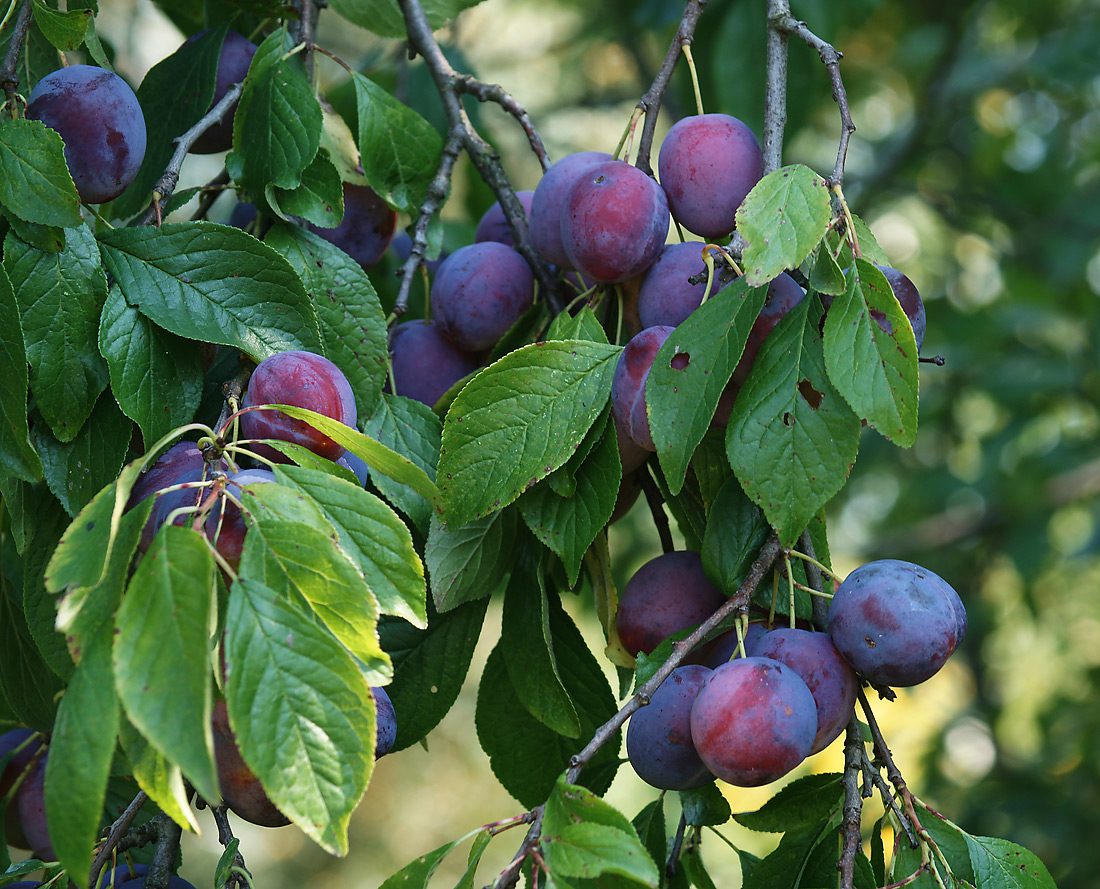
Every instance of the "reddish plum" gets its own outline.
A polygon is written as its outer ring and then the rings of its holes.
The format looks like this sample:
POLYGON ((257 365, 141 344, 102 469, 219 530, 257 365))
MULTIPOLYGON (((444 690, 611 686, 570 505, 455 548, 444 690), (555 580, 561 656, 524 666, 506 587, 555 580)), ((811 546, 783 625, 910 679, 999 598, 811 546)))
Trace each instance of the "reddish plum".
POLYGON ((528 216, 531 241, 536 251, 547 261, 567 269, 572 269, 562 244, 561 225, 562 209, 566 195, 573 183, 586 169, 611 160, 612 156, 604 152, 586 151, 567 155, 551 166, 542 176, 533 194, 528 216))
POLYGON ((369 186, 344 182, 343 186, 344 214, 340 223, 335 228, 324 228, 311 224, 307 228, 346 253, 364 269, 369 269, 379 262, 394 238, 397 215, 369 186))
POLYGON ((645 398, 645 387, 649 372, 656 354, 674 328, 667 326, 656 326, 642 330, 629 341, 621 354, 614 373, 612 387, 612 406, 613 418, 620 437, 647 451, 655 451, 649 424, 645 398))
POLYGON ((390 333, 390 349, 395 394, 411 398, 432 406, 458 381, 477 370, 481 366, 477 358, 461 349, 444 336, 436 324, 419 320, 413 320, 396 325, 390 333))
POLYGON ((918 565, 900 560, 885 559, 867 563, 852 571, 836 591, 830 604, 828 629, 834 645, 847 662, 858 672, 873 682, 890 686, 912 686, 927 680, 940 669, 957 646, 959 628, 965 628, 965 618, 961 619, 950 586, 936 574, 918 565))
MULTIPOLYGON (((261 361, 251 376, 242 404, 243 408, 272 404, 287 404, 309 409, 354 428, 357 417, 355 399, 349 382, 337 366, 325 357, 301 350, 293 350, 272 355, 261 361)), ((298 444, 327 459, 336 460, 346 449, 303 420, 293 419, 281 411, 253 410, 241 414, 240 423, 243 436, 250 439, 271 438, 298 444)), ((267 445, 253 445, 257 453, 275 462, 286 463, 291 460, 267 445)))
POLYGON ((609 161, 586 169, 574 181, 566 195, 561 214, 561 237, 563 248, 571 266, 585 277, 600 283, 621 282, 641 274, 655 261, 665 242, 670 223, 668 203, 664 192, 656 182, 636 167, 621 161, 609 161))
POLYGON ((736 210, 763 173, 762 151, 756 137, 748 126, 736 118, 723 114, 703 114, 682 119, 671 127, 660 148, 658 162, 658 174, 673 216, 688 230, 712 240, 728 235, 734 229, 736 210))
POLYGON ((251 823, 266 827, 280 827, 291 823, 270 800, 257 777, 243 760, 236 742, 235 735, 230 726, 225 701, 217 701, 214 707, 212 720, 214 743, 214 752, 223 803, 240 817, 251 823))
POLYGON ((30 94, 26 112, 26 118, 40 120, 60 134, 65 144, 65 158, 81 201, 92 204, 108 201, 120 196, 136 177, 145 154, 147 134, 144 116, 135 93, 121 77, 102 68, 88 65, 72 65, 52 72, 39 80, 30 94))
POLYGON ((805 293, 795 280, 785 272, 779 275, 768 284, 767 296, 765 304, 752 326, 742 355, 732 375, 733 382, 738 386, 742 385, 748 377, 758 353, 763 343, 786 314, 804 299, 805 293))
POLYGON ((477 352, 491 348, 532 305, 534 297, 534 277, 526 261, 514 249, 496 241, 485 241, 460 248, 448 256, 437 273, 431 289, 431 314, 440 331, 466 352, 477 352))
POLYGON ((208 515, 204 524, 204 531, 219 553, 234 570, 238 569, 247 528, 242 511, 233 498, 239 501, 243 493, 242 488, 246 485, 276 482, 275 473, 265 469, 246 469, 231 475, 227 482, 225 491, 208 515))
MULTIPOLYGON (((482 216, 476 229, 474 239, 477 243, 488 241, 498 242, 510 247, 514 246, 515 241, 499 201, 493 204, 482 216)), ((534 191, 516 191, 516 195, 528 219, 530 216, 534 191)))
POLYGON ((694 701, 712 672, 709 668, 697 665, 686 665, 673 670, 652 696, 648 705, 635 712, 628 723, 626 742, 628 759, 637 774, 650 785, 664 790, 682 790, 700 787, 713 781, 714 777, 697 753, 691 735, 691 711, 694 701))
POLYGON ((676 551, 657 556, 642 566, 628 581, 621 594, 616 619, 618 634, 625 649, 632 655, 652 652, 667 636, 702 623, 728 600, 706 577, 699 554, 691 551, 676 551))
POLYGON ((778 779, 799 765, 810 752, 817 729, 816 707, 813 696, 803 680, 789 666, 767 658, 750 657, 730 661, 715 670, 697 697, 691 711, 691 733, 698 753, 711 772, 728 783, 747 787, 764 785, 778 779))

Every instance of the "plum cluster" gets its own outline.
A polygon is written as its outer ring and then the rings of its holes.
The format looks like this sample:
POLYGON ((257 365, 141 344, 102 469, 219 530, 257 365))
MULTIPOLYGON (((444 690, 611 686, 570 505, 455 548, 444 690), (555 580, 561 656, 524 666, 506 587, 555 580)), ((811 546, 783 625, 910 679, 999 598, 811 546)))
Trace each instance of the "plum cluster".
MULTIPOLYGON (((965 636, 967 616, 958 594, 942 578, 919 566, 894 559, 864 564, 849 575, 832 596, 827 632, 752 623, 740 638, 733 630, 694 651, 658 688, 647 705, 631 716, 627 732, 627 757, 640 778, 660 789, 681 790, 701 786, 717 778, 738 786, 760 786, 782 777, 811 755, 832 744, 852 718, 861 676, 875 684, 906 686, 920 683, 936 673, 965 636)), ((650 561, 635 573, 623 590, 615 622, 621 641, 630 654, 650 653, 665 639, 701 624, 726 600, 706 578, 698 554, 672 551, 650 561)))

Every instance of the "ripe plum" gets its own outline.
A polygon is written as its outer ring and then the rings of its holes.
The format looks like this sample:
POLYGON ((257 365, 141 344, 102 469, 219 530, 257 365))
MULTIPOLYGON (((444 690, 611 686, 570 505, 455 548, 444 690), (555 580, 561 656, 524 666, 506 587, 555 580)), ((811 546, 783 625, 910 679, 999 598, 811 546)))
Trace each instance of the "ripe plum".
POLYGON ((396 714, 390 697, 383 687, 370 687, 376 706, 376 738, 375 755, 376 759, 391 751, 396 740, 397 728, 396 714))
POLYGON ((654 326, 642 330, 629 341, 621 354, 614 373, 612 387, 612 411, 617 430, 622 438, 647 451, 655 451, 649 424, 645 398, 645 387, 649 372, 656 354, 674 328, 667 326, 654 326))
POLYGON ((562 208, 569 189, 578 176, 591 167, 612 160, 612 156, 604 152, 587 151, 568 154, 552 165, 542 176, 533 194, 530 208, 528 212, 531 242, 537 252, 547 261, 566 269, 572 268, 562 245, 561 224, 562 208))
POLYGON ((726 597, 706 577, 699 554, 691 551, 675 551, 658 556, 646 563, 632 576, 623 589, 616 617, 616 624, 621 642, 629 654, 650 653, 666 638, 676 632, 702 623, 726 602, 726 597))
POLYGON ((512 248, 496 241, 484 241, 460 248, 448 256, 437 273, 431 289, 431 314, 440 331, 466 352, 475 352, 490 349, 532 305, 534 297, 534 277, 526 261, 512 248))
POLYGON ((45 861, 57 861, 48 828, 44 795, 45 775, 48 753, 48 749, 40 758, 31 764, 16 792, 16 800, 19 822, 22 832, 34 856, 45 861))
POLYGON ((816 705, 809 689, 793 669, 775 660, 756 656, 730 661, 715 670, 697 697, 691 711, 691 734, 701 759, 717 777, 731 784, 748 787, 770 783, 794 769, 810 752, 817 729, 816 705))
POLYGON ((267 795, 258 779, 242 758, 229 722, 225 701, 217 701, 214 707, 212 719, 215 761, 217 767, 220 789, 224 804, 243 819, 259 826, 278 827, 290 824, 289 820, 276 808, 267 795))
MULTIPOLYGON (((497 201, 483 214, 476 228, 474 239, 477 243, 488 241, 498 242, 510 247, 514 246, 515 241, 499 201, 497 201)), ((532 200, 534 192, 529 190, 515 192, 528 218, 530 217, 532 200)))
MULTIPOLYGON (((736 629, 731 629, 716 638, 707 648, 704 664, 713 670, 738 656, 739 648, 739 639, 736 629)), ((768 631, 764 623, 754 622, 748 624, 744 637, 745 656, 750 657, 755 654, 760 641, 768 631)))
POLYGON ((307 225, 310 230, 346 253, 365 270, 377 264, 392 242, 396 229, 397 214, 369 186, 343 182, 344 214, 340 223, 335 228, 324 228, 311 224, 307 225))
MULTIPOLYGON (((209 107, 212 108, 223 99, 230 86, 244 80, 258 47, 236 31, 230 29, 226 32, 219 57, 214 94, 209 107)), ((232 147, 233 119, 237 107, 236 102, 223 119, 204 132, 193 144, 190 151, 197 154, 209 154, 228 150, 232 147)), ((208 31, 202 31, 187 39, 187 43, 196 40, 208 31)))
POLYGON ((628 759, 638 775, 651 786, 666 790, 683 790, 702 786, 713 781, 714 777, 695 750, 690 727, 692 703, 713 671, 699 664, 676 667, 651 697, 649 705, 638 710, 631 717, 627 729, 626 742, 628 759))
MULTIPOLYGON (((222 495, 207 516, 204 525, 205 533, 228 564, 235 570, 239 567, 247 527, 241 508, 228 496, 222 495)), ((245 469, 231 476, 226 485, 226 493, 240 501, 243 485, 269 483, 276 481, 274 473, 265 469, 245 469)))
POLYGON ((663 247, 670 223, 667 197, 659 185, 639 169, 625 162, 612 160, 587 168, 574 181, 565 197, 561 215, 561 242, 570 265, 582 275, 600 283, 620 282, 639 275, 652 264, 663 247))
POLYGON ((120 196, 136 177, 145 154, 147 135, 144 116, 135 93, 122 78, 110 71, 91 65, 72 65, 52 72, 39 80, 30 94, 26 112, 26 118, 40 120, 60 134, 65 144, 65 158, 81 201, 92 204, 108 201, 120 196))
MULTIPOLYGON (((922 346, 926 330, 926 313, 922 298, 910 279, 899 271, 889 266, 876 266, 885 276, 901 306, 910 321, 915 338, 918 352, 922 346)), ((892 332, 891 325, 887 318, 876 311, 871 312, 885 332, 892 332)))
POLYGON ((394 389, 395 394, 411 398, 432 406, 458 381, 477 370, 481 366, 477 358, 461 349, 443 335, 437 324, 420 320, 412 320, 396 325, 390 332, 390 348, 394 389))
MULTIPOLYGON (((41 741, 34 738, 34 732, 29 729, 17 728, 0 735, 0 760, 10 755, 10 758, 0 774, 0 803, 8 795, 15 783, 28 767, 37 751, 41 746, 41 741)), ((5 812, 4 820, 7 844, 16 848, 25 849, 29 848, 28 842, 22 831, 19 819, 16 800, 14 796, 10 801, 5 812)))
POLYGON ((712 113, 683 118, 671 127, 660 148, 658 160, 659 177, 673 215, 686 229, 712 240, 728 235, 735 226, 735 212, 748 193, 764 174, 761 146, 750 128, 740 120, 729 115, 712 113))
POLYGON ((643 328, 661 325, 675 327, 683 321, 699 306, 706 291, 706 281, 691 285, 687 279, 703 269, 702 249, 705 245, 697 240, 666 245, 642 278, 638 296, 638 312, 643 328))
MULTIPOLYGON (((310 409, 354 428, 357 417, 355 399, 349 382, 337 366, 326 357, 300 350, 292 350, 271 356, 260 362, 250 378, 242 407, 282 403, 310 409)), ((241 413, 240 422, 243 437, 253 439, 271 438, 298 444, 327 459, 336 460, 346 449, 315 429, 305 421, 293 419, 280 411, 255 410, 241 413)), ((275 462, 286 463, 291 460, 268 446, 260 444, 253 446, 257 453, 275 462)))

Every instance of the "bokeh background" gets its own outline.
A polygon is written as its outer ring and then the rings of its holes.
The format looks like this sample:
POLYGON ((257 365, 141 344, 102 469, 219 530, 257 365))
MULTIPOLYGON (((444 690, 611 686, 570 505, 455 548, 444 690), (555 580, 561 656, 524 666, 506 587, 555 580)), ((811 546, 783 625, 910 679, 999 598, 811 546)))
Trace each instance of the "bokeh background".
MULTIPOLYGON (((919 441, 906 452, 867 432, 850 483, 829 507, 834 565, 843 572, 870 558, 898 557, 927 565, 957 587, 970 615, 970 636, 945 670, 925 685, 877 708, 899 764, 918 794, 972 834, 1008 837, 1040 854, 1062 889, 1092 889, 1100 868, 1100 477, 1100 55, 1100 4, 1092 0, 791 0, 794 14, 845 54, 841 69, 857 128, 847 159, 846 195, 899 268, 917 284, 929 312, 924 354, 944 356, 944 366, 922 365, 919 441)), ((455 67, 506 87, 529 111, 554 160, 573 150, 614 150, 635 103, 655 74, 683 8, 674 0, 484 0, 439 35, 455 67)), ((241 825, 242 850, 261 887, 335 889, 377 885, 412 858, 522 809, 496 782, 473 731, 476 684, 500 615, 491 608, 464 693, 426 744, 383 759, 352 824, 352 852, 344 861, 328 858, 293 828, 271 831, 241 825)), ((759 132, 763 106, 764 0, 709 0, 693 49, 706 110, 736 114, 759 132)), ((823 66, 813 50, 791 42, 786 162, 805 162, 824 174, 833 168, 840 122, 823 66)), ((322 12, 317 40, 441 125, 442 112, 422 66, 396 41, 384 41, 322 12)), ((200 3, 100 0, 99 31, 132 84, 182 40, 170 16, 200 3)), ((535 187, 540 169, 518 126, 498 109, 468 102, 480 130, 497 145, 518 189, 535 187)), ((445 214, 448 247, 464 244, 493 197, 462 161, 445 214)), ((660 549, 644 504, 613 529, 611 550, 619 582, 660 549)), ((203 838, 185 840, 183 876, 208 887, 218 851, 211 822, 203 838)), ((661 112, 658 138, 678 116, 694 112, 690 78, 681 64, 661 112)), ((631 817, 655 795, 624 766, 608 798, 631 817)), ((710 835, 703 848, 718 885, 737 885, 737 857, 710 835)), ((510 859, 522 836, 511 830, 494 840, 477 875, 480 886, 510 859)), ((320 62, 321 85, 341 111, 354 116, 340 68, 320 62)), ((204 183, 218 172, 219 157, 189 160, 183 185, 204 183)), ((596 651, 603 647, 587 602, 566 597, 596 651)), ((464 847, 445 860, 434 885, 454 885, 466 865, 464 847)), ((722 829, 731 841, 762 855, 778 838, 722 829)), ((734 812, 755 808, 773 792, 727 789, 734 812)), ((837 744, 811 759, 802 770, 838 771, 842 754, 837 744)), ((371 273, 380 293, 393 293, 392 261, 371 273)), ((233 206, 227 195, 211 214, 224 221, 233 206)))

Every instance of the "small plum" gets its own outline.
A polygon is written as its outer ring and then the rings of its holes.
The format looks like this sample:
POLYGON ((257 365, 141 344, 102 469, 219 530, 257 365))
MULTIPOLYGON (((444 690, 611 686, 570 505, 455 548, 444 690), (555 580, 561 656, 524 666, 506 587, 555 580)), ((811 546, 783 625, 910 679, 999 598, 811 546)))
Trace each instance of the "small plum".
POLYGON ((714 777, 697 753, 691 735, 691 711, 693 703, 712 672, 709 668, 698 665, 686 665, 674 669, 652 696, 649 704, 635 712, 628 723, 626 738, 627 756, 636 773, 651 786, 666 790, 682 790, 700 787, 713 781, 714 777))
POLYGON ((226 486, 226 490, 207 516, 204 525, 204 531, 219 553, 234 570, 238 569, 248 527, 241 509, 228 494, 240 501, 244 485, 271 483, 276 481, 275 473, 265 469, 244 469, 229 477, 226 486))
POLYGON ((674 551, 653 558, 635 572, 622 590, 616 617, 617 631, 624 647, 632 656, 642 652, 648 654, 670 635, 702 623, 728 600, 706 577, 699 554, 691 551, 674 551))
MULTIPOLYGON (((270 356, 261 361, 251 376, 242 404, 243 408, 272 404, 287 404, 309 409, 354 428, 357 417, 355 399, 349 382, 337 366, 327 358, 307 351, 291 350, 270 356)), ((280 411, 252 410, 241 413, 240 422, 243 437, 251 439, 271 438, 298 444, 327 459, 336 460, 346 449, 303 420, 293 419, 280 411)), ((267 445, 253 445, 258 454, 277 463, 287 463, 291 460, 267 445)))
POLYGON ((448 256, 436 275, 431 288, 431 314, 440 331, 465 352, 478 352, 491 348, 532 305, 534 297, 534 277, 525 259, 512 248, 496 241, 484 241, 459 248, 448 256))
POLYGON ((39 120, 60 134, 65 144, 65 158, 81 201, 96 204, 111 200, 122 194, 136 178, 145 154, 147 137, 144 115, 134 92, 122 78, 108 70, 91 65, 70 65, 47 74, 38 81, 30 94, 26 111, 26 118, 39 120))
POLYGON ((392 242, 396 229, 397 214, 369 186, 343 182, 344 214, 340 223, 335 228, 324 228, 311 224, 307 225, 310 230, 346 253, 365 270, 377 264, 392 242))
MULTIPOLYGON (((629 341, 620 356, 613 377, 611 398, 613 418, 621 438, 630 442, 640 449, 651 452, 655 450, 648 419, 645 397, 645 388, 649 372, 658 351, 673 330, 670 326, 654 326, 642 330, 629 341)), ((627 454, 623 454, 625 471, 627 454)))
MULTIPOLYGON (((15 783, 26 770, 30 764, 41 743, 30 729, 17 728, 0 735, 0 761, 11 755, 0 774, 0 803, 7 797, 15 783)), ((13 795, 7 806, 4 820, 7 844, 16 848, 28 849, 29 845, 20 824, 16 799, 13 795)))
MULTIPOLYGON (((736 629, 731 629, 714 639, 707 649, 704 664, 713 669, 739 656, 739 638, 736 629)), ((766 625, 760 622, 750 622, 744 634, 744 643, 745 655, 749 657, 754 655, 761 640, 768 631, 766 625)))
MULTIPOLYGON (((213 107, 224 98, 230 86, 244 80, 258 47, 236 31, 230 29, 226 31, 219 56, 214 94, 209 107, 213 107)), ((228 150, 232 147, 233 121, 237 106, 235 103, 222 120, 205 131, 193 144, 190 151, 196 154, 209 154, 228 150)), ((196 40, 208 31, 203 31, 188 38, 187 43, 196 40)))
POLYGON ((263 827, 281 827, 291 822, 276 808, 267 795, 258 779, 242 758, 229 722, 225 701, 217 701, 214 707, 212 718, 215 762, 217 767, 220 789, 224 804, 240 817, 249 822, 263 827))
POLYGON ((482 366, 475 356, 461 349, 445 336, 435 323, 418 320, 412 320, 396 325, 390 332, 390 349, 395 394, 411 398, 432 407, 457 382, 477 370, 482 366))
POLYGON ((611 154, 597 151, 585 151, 566 155, 545 171, 534 192, 528 213, 531 242, 537 252, 547 261, 566 269, 573 269, 562 245, 561 224, 562 208, 569 189, 578 176, 591 167, 612 160, 611 154))
POLYGON ((780 274, 768 284, 766 301, 752 326, 742 355, 732 375, 733 382, 738 386, 743 385, 748 377, 762 344, 786 314, 804 299, 805 293, 795 280, 785 272, 780 274))
POLYGON ((617 283, 639 275, 655 261, 665 242, 671 221, 665 193, 655 181, 636 167, 622 161, 608 161, 584 170, 574 181, 566 195, 561 214, 561 242, 571 267, 587 278, 600 283, 617 283))
MULTIPOLYGON (((899 271, 890 267, 879 265, 878 268, 886 278, 894 294, 910 322, 914 335, 918 352, 922 346, 926 330, 926 313, 922 298, 910 279, 899 271)), ((872 314, 885 332, 892 332, 890 323, 886 317, 873 310, 872 314)))
POLYGON ((674 218, 688 230, 711 240, 723 237, 733 230, 738 207, 763 174, 762 152, 758 141, 750 128, 737 118, 724 114, 711 113, 683 118, 671 127, 659 150, 658 174, 674 218))
POLYGON ((376 759, 389 753, 392 749, 396 740, 397 730, 396 714, 390 697, 383 687, 370 687, 376 706, 376 736, 375 755, 376 759))
POLYGON ((44 791, 46 766, 48 759, 48 749, 39 759, 32 763, 16 793, 16 801, 19 821, 22 831, 33 854, 38 858, 45 861, 56 861, 56 856, 50 835, 47 822, 44 791))
MULTIPOLYGON (((497 201, 483 214, 477 226, 474 238, 475 242, 495 241, 510 247, 514 247, 515 241, 499 201, 497 201)), ((524 210, 526 217, 530 217, 532 200, 534 192, 530 190, 516 191, 516 196, 524 210)))
POLYGON ((705 245, 698 241, 687 241, 682 243, 666 245, 642 278, 638 296, 638 312, 643 328, 661 325, 675 327, 681 323, 699 306, 706 291, 706 280, 694 285, 687 280, 704 268, 702 249, 705 245))
POLYGON ((793 669, 775 660, 755 656, 731 661, 715 669, 698 695, 691 710, 691 733, 697 751, 709 770, 722 780, 737 786, 754 787, 775 781, 796 767, 809 755, 817 728, 816 704, 810 690, 793 669))

